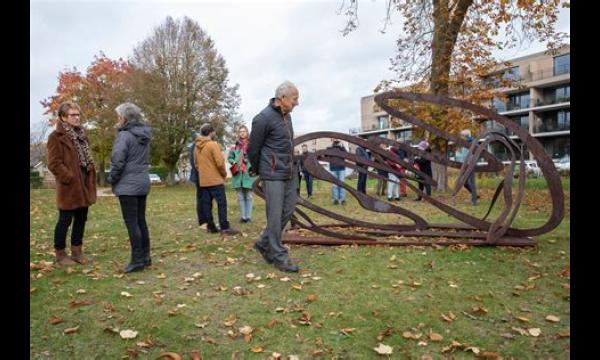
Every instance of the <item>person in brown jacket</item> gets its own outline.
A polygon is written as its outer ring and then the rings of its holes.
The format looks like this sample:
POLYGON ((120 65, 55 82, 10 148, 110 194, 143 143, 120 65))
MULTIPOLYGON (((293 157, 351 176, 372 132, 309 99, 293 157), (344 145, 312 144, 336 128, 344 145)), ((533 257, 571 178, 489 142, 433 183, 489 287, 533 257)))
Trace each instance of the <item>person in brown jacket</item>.
POLYGON ((55 130, 50 134, 47 145, 48 161, 48 167, 56 179, 57 206, 59 211, 59 215, 54 234, 54 245, 57 262, 62 265, 84 264, 87 260, 83 254, 83 238, 88 209, 96 200, 96 173, 89 143, 86 133, 81 126, 80 107, 75 103, 68 101, 61 104, 58 109, 58 119, 55 130), (66 255, 66 236, 72 221, 73 223, 71 238, 71 258, 66 255))
POLYGON ((194 158, 197 170, 200 175, 199 183, 201 194, 202 210, 202 218, 206 220, 207 224, 207 231, 210 233, 215 233, 219 231, 215 225, 212 214, 212 202, 214 198, 217 203, 220 229, 222 233, 231 235, 238 234, 238 230, 231 228, 227 218, 227 203, 224 183, 227 176, 225 165, 225 160, 219 144, 215 141, 216 137, 216 133, 211 124, 204 124, 200 130, 201 133, 196 140, 195 154, 194 158))

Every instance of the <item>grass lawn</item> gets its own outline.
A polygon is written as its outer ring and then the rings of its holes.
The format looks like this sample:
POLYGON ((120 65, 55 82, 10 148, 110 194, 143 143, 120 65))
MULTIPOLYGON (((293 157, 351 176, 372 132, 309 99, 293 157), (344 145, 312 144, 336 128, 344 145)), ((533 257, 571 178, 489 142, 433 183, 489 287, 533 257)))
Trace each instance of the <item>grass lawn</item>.
MULTIPOLYGON (((84 242, 85 252, 94 262, 88 265, 62 268, 49 264, 53 259, 53 233, 57 215, 54 190, 30 190, 30 357, 36 359, 111 359, 130 358, 155 359, 163 352, 174 352, 189 360, 195 350, 205 359, 265 359, 278 352, 285 359, 292 354, 301 359, 354 359, 387 358, 373 350, 381 343, 392 347, 391 359, 449 358, 474 359, 477 354, 492 359, 568 359, 570 355, 570 208, 568 179, 563 179, 566 198, 566 217, 556 230, 538 238, 539 245, 534 248, 484 247, 338 247, 292 246, 290 252, 301 268, 300 274, 281 273, 266 263, 251 247, 265 224, 264 200, 255 197, 253 223, 241 225, 234 192, 228 190, 229 221, 244 233, 233 238, 207 233, 196 225, 194 190, 192 186, 153 187, 148 199, 147 217, 150 230, 153 264, 149 269, 128 275, 120 273, 129 260, 129 240, 116 197, 102 197, 90 208, 84 242), (137 331, 135 339, 123 339, 118 333, 123 330, 137 331)), ((514 223, 515 227, 536 227, 542 224, 550 210, 543 179, 529 179, 523 207, 514 223)), ((364 212, 352 198, 344 207, 331 205, 330 185, 316 182, 314 202, 359 219, 368 216, 369 221, 403 221, 391 216, 364 212)), ((472 208, 464 190, 455 199, 456 206, 474 214, 484 215, 493 193, 493 179, 481 179, 481 204, 472 208)), ((400 204, 435 222, 454 222, 428 204, 414 202, 407 198, 400 204)), ((369 182, 369 193, 375 192, 375 182, 369 182)))

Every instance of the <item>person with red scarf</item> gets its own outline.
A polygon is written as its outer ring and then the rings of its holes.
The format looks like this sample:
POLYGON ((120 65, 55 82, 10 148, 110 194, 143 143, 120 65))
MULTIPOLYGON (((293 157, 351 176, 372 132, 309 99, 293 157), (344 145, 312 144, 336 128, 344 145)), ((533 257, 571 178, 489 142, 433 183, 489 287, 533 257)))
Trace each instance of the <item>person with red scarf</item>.
POLYGON ((252 207, 253 203, 252 192, 252 188, 255 178, 250 176, 249 173, 251 166, 247 154, 248 145, 249 141, 248 136, 248 131, 247 126, 243 125, 238 128, 238 138, 235 145, 231 146, 229 150, 228 161, 231 165, 230 169, 232 177, 232 186, 236 191, 241 215, 240 222, 245 223, 251 222, 252 216, 252 207))

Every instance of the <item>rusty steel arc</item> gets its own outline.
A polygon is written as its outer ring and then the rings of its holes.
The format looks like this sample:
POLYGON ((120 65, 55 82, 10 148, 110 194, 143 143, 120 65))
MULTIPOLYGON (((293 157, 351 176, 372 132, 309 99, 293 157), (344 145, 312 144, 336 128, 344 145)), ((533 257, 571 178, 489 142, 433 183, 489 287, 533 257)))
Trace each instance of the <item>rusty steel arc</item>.
MULTIPOLYGON (((314 177, 342 187, 357 200, 360 206, 370 211, 393 214, 410 219, 413 224, 382 224, 349 217, 321 207, 299 196, 296 210, 292 218, 295 225, 326 237, 309 237, 286 233, 283 238, 286 243, 336 245, 348 244, 373 245, 426 245, 430 244, 447 245, 459 244, 528 246, 536 243, 531 237, 548 232, 558 226, 564 215, 564 196, 558 174, 551 160, 539 142, 523 129, 508 119, 487 108, 456 99, 436 95, 395 91, 380 94, 375 97, 375 102, 389 114, 469 149, 468 157, 464 163, 452 161, 435 152, 425 152, 391 139, 376 137, 365 139, 337 132, 323 131, 305 134, 294 139, 294 145, 321 138, 335 138, 369 149, 375 159, 371 160, 333 149, 319 150, 306 156, 304 162, 306 170, 314 177), (320 165, 319 161, 343 161, 345 166, 375 178, 385 178, 367 169, 372 168, 394 174, 399 178, 436 186, 435 180, 392 153, 381 148, 381 144, 395 146, 412 155, 418 155, 436 163, 459 169, 459 174, 453 196, 459 191, 472 172, 498 172, 505 166, 494 156, 486 150, 486 145, 496 142, 507 148, 510 154, 510 162, 505 172, 505 177, 497 187, 486 215, 481 219, 456 209, 421 191, 408 180, 406 185, 427 202, 461 222, 457 224, 433 224, 401 205, 394 205, 359 192, 345 183, 338 180, 320 165), (501 133, 489 132, 479 136, 481 143, 475 142, 470 146, 465 140, 431 125, 388 104, 388 100, 405 100, 466 109, 496 121, 518 136, 529 149, 537 161, 546 180, 552 201, 552 211, 547 222, 538 228, 518 229, 510 227, 524 198, 525 174, 522 149, 513 139, 501 133), (317 224, 300 206, 339 222, 334 224, 317 224), (498 217, 492 221, 485 221, 501 195, 505 205, 498 217), (513 176, 518 162, 519 180, 516 197, 513 199, 512 186, 513 176), (386 164, 385 159, 399 164, 415 176, 400 172, 386 164), (389 236, 402 237, 425 237, 425 240, 389 240, 389 236), (355 233, 349 234, 334 230, 334 228, 355 229, 355 233), (482 165, 475 161, 481 157, 488 162, 482 165), (449 238, 459 238, 459 240, 446 240, 449 238)), ((253 188, 257 195, 264 198, 260 181, 256 181, 253 188)))

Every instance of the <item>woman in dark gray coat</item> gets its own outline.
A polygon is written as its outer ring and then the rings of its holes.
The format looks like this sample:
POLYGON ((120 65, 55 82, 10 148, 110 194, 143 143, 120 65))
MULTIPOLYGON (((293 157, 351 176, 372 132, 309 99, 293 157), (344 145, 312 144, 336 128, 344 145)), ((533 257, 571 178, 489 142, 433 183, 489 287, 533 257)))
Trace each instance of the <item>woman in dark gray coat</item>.
POLYGON ((149 166, 149 145, 152 138, 152 129, 142 122, 142 113, 139 107, 131 103, 124 103, 115 108, 118 118, 118 134, 112 149, 111 168, 107 181, 112 185, 114 194, 119 197, 122 213, 129 235, 131 247, 131 261, 124 271, 127 273, 140 270, 151 265, 149 233, 145 217, 146 199, 150 189, 150 183, 148 170, 149 166))

